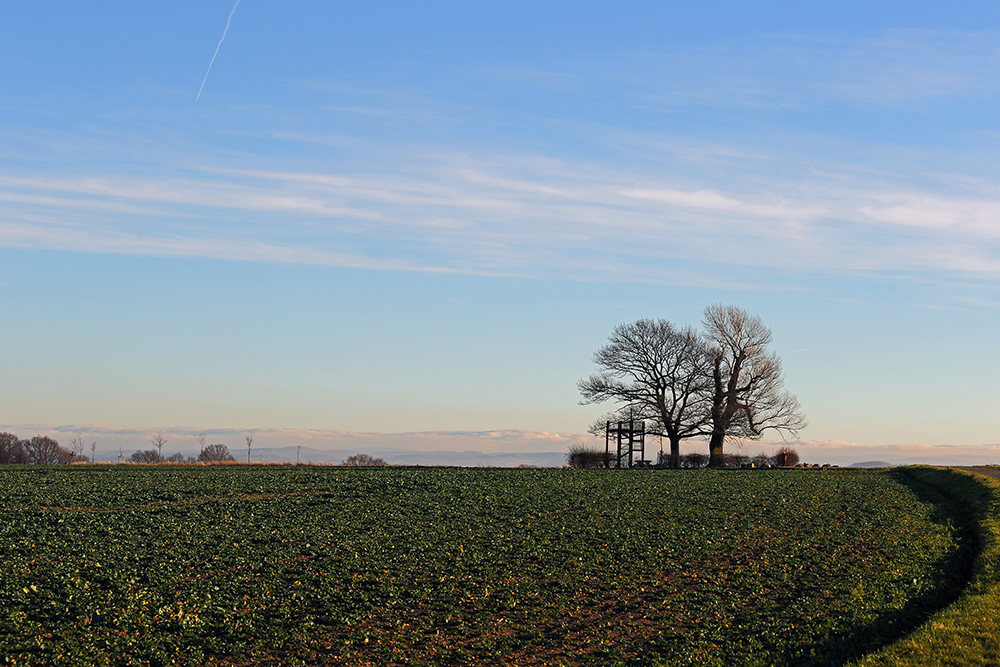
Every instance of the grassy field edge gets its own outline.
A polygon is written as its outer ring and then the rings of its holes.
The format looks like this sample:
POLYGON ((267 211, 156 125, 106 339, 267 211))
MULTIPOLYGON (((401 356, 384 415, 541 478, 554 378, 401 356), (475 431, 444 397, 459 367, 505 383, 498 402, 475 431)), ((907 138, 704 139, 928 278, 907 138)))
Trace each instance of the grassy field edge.
POLYGON ((970 513, 978 543, 978 554, 974 562, 971 579, 957 600, 937 613, 910 635, 854 663, 860 667, 870 667, 878 665, 923 666, 1000 664, 1000 480, 961 470, 921 466, 903 468, 906 475, 918 482, 926 484, 955 499, 970 513))

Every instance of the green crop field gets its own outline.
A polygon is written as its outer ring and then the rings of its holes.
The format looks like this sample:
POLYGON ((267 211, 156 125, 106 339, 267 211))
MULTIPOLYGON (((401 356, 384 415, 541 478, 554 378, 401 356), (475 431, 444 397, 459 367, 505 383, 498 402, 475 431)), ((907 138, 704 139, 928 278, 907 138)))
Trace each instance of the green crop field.
POLYGON ((908 633, 958 594, 975 554, 967 529, 949 503, 901 471, 830 470, 748 471, 618 471, 220 466, 24 466, 0 468, 0 644, 6 664, 331 664, 611 664, 828 665, 854 660, 908 633))

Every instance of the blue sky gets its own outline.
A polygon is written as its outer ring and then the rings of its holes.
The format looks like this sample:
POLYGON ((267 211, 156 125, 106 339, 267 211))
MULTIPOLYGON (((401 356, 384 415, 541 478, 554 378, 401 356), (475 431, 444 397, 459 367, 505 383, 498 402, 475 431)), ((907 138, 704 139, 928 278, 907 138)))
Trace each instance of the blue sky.
POLYGON ((983 445, 996 443, 1000 253, 1000 7, 994 3, 698 3, 638 2, 329 3, 241 1, 200 96, 195 99, 233 5, 227 2, 7 2, 0 11, 0 360, 0 425, 103 424, 134 428, 319 429, 356 432, 483 431, 582 433, 601 407, 579 407, 575 381, 591 372, 590 356, 618 323, 645 316, 696 324, 708 303, 734 303, 760 315, 772 328, 790 387, 812 422, 802 439, 862 445, 983 445))

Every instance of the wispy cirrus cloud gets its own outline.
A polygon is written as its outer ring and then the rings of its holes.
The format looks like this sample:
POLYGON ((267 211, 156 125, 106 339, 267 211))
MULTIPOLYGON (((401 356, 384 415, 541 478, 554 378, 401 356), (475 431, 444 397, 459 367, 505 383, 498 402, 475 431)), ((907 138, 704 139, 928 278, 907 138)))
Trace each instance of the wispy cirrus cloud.
POLYGON ((947 198, 919 193, 886 193, 871 196, 871 203, 858 207, 860 213, 874 221, 913 228, 953 232, 970 237, 1000 238, 1000 199, 947 198))
POLYGON ((19 147, 0 167, 0 245, 100 252, 215 257, 220 259, 593 280, 673 280, 678 264, 689 274, 719 275, 719 267, 749 267, 842 274, 907 271, 992 279, 1000 273, 997 215, 1000 203, 989 166, 994 148, 986 148, 974 166, 963 165, 954 148, 912 147, 894 156, 883 143, 812 129, 785 140, 787 116, 765 117, 752 110, 818 109, 827 104, 857 104, 867 109, 932 98, 955 100, 1000 93, 992 77, 1000 52, 999 34, 895 30, 858 36, 800 35, 760 36, 734 44, 621 54, 601 60, 453 67, 448 76, 503 82, 476 95, 393 88, 390 84, 303 83, 324 115, 360 117, 328 133, 329 116, 307 121, 284 108, 282 117, 246 121, 239 132, 280 146, 281 160, 263 148, 176 147, 156 136, 157 126, 127 125, 152 156, 145 163, 130 141, 114 145, 115 123, 59 152, 42 133, 7 140, 19 147), (656 126, 666 109, 690 124, 705 113, 737 114, 729 138, 708 140, 696 128, 674 133, 622 129, 634 123, 656 126), (510 99, 539 89, 560 95, 533 110, 510 99), (601 122, 573 114, 574 101, 607 107, 609 118, 601 122), (406 126, 383 136, 364 123, 372 118, 406 126), (475 131, 472 143, 449 139, 441 128, 475 131), (101 167, 84 159, 89 152, 111 156, 101 167), (56 175, 44 165, 74 156, 56 175), (939 158, 948 150, 951 170, 939 158), (763 127, 763 139, 749 136, 763 127))
POLYGON ((778 267, 799 266, 838 272, 929 269, 994 275, 1000 271, 997 216, 1000 201, 990 196, 949 195, 866 184, 866 174, 825 178, 811 174, 806 183, 774 178, 753 194, 721 184, 692 188, 681 178, 614 171, 522 155, 475 159, 467 155, 414 156, 410 165, 390 173, 361 174, 241 169, 222 167, 199 168, 200 177, 159 179, 154 177, 84 176, 80 178, 0 175, 0 244, 104 252, 204 256, 245 260, 451 271, 473 265, 486 274, 536 275, 582 268, 630 255, 647 264, 701 254, 719 261, 778 267), (974 261, 953 261, 941 247, 965 254, 974 247, 974 261), (379 245, 378 257, 364 247, 379 245))
POLYGON ((660 203, 667 207, 706 211, 722 215, 783 220, 810 221, 827 215, 832 212, 820 206, 809 206, 802 202, 787 202, 763 203, 741 200, 721 193, 709 190, 687 191, 668 189, 637 189, 624 191, 622 194, 628 197, 660 203))

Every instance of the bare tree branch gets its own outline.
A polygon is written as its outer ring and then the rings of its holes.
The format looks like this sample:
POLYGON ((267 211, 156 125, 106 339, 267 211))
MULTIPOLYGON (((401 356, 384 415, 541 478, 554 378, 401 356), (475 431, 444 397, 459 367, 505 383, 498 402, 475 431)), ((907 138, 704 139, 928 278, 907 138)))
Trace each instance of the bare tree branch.
POLYGON ((162 430, 158 430, 157 435, 151 439, 151 443, 155 446, 157 450, 157 454, 158 458, 162 461, 162 449, 167 440, 163 435, 162 430))
POLYGON ((711 432, 709 444, 711 466, 724 466, 724 443, 727 436, 752 440, 759 439, 766 430, 774 430, 784 435, 795 436, 807 424, 797 399, 783 388, 784 383, 780 359, 766 348, 772 340, 771 332, 760 319, 737 307, 717 305, 706 308, 704 323, 711 346, 712 363, 711 432))
MULTIPOLYGON (((594 361, 600 371, 577 383, 585 404, 612 401, 620 405, 605 421, 617 421, 621 418, 648 421, 647 433, 666 436, 670 443, 672 465, 679 466, 679 447, 682 439, 708 434, 711 356, 708 348, 695 330, 689 327, 681 329, 665 320, 640 319, 632 323, 619 325, 609 338, 609 342, 594 354, 594 361)), ((601 423, 599 433, 605 432, 601 423)), ((599 428, 596 423, 590 429, 599 428)))

